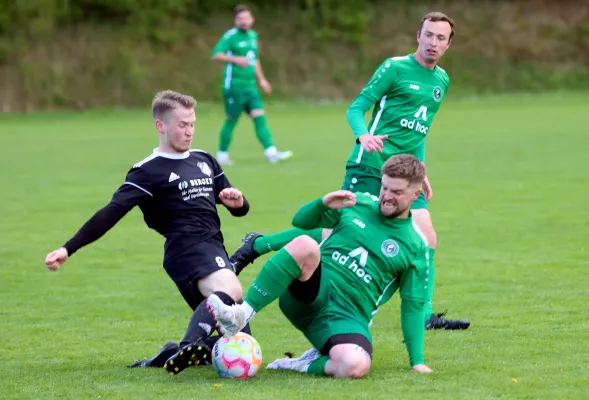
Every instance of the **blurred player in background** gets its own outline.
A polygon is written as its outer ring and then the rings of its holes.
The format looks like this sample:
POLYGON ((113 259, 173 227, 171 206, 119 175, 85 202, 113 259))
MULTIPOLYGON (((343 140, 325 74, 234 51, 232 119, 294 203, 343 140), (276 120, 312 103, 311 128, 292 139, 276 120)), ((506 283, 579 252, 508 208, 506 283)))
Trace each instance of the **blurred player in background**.
POLYGON ((254 18, 250 9, 244 5, 239 5, 234 8, 234 19, 235 27, 226 32, 218 42, 212 51, 212 60, 224 63, 223 88, 223 95, 226 118, 219 136, 219 149, 216 156, 218 162, 222 165, 232 165, 229 155, 229 149, 234 129, 242 112, 247 112, 253 121, 257 138, 264 150, 264 154, 269 162, 274 163, 293 157, 291 151, 278 151, 272 140, 272 135, 267 125, 262 97, 256 85, 256 81, 266 94, 270 94, 272 89, 263 72, 259 57, 258 33, 251 29, 254 23, 254 18))
POLYGON ((302 206, 293 218, 293 225, 305 229, 320 227, 334 229, 320 247, 315 240, 305 235, 295 238, 270 258, 263 267, 247 292, 244 302, 238 305, 226 305, 216 294, 209 297, 209 304, 224 335, 231 336, 240 330, 261 310, 278 298, 280 309, 293 325, 304 334, 314 347, 300 357, 279 359, 269 364, 268 369, 283 369, 342 378, 361 378, 368 374, 372 361, 372 338, 369 328, 377 310, 399 290, 401 299, 401 326, 411 368, 418 372, 431 372, 424 359, 424 310, 429 282, 429 253, 425 239, 411 218, 410 205, 419 196, 426 172, 424 164, 412 155, 397 155, 390 158, 382 168, 382 185, 379 196, 342 190, 332 192, 302 206))
POLYGON ((170 91, 164 91, 156 94, 152 104, 152 114, 159 137, 159 146, 149 156, 132 166, 123 183, 106 206, 96 212, 64 246, 48 254, 44 262, 51 271, 56 271, 79 249, 99 239, 136 206, 141 209, 146 225, 165 237, 163 266, 192 310, 193 314, 184 337, 179 344, 175 342, 167 342, 157 355, 151 358, 137 361, 130 367, 163 367, 167 359, 180 352, 184 353, 170 372, 174 374, 191 365, 209 364, 211 348, 219 336, 209 337, 215 330, 215 322, 207 309, 204 299, 216 291, 229 304, 242 300, 242 288, 228 260, 216 205, 224 205, 232 215, 238 217, 246 215, 249 210, 249 204, 240 191, 233 187, 217 162, 211 155, 201 150, 190 150, 194 134, 196 100, 190 96, 170 91))
MULTIPOLYGON (((418 49, 412 54, 386 59, 377 69, 370 80, 347 111, 347 119, 355 137, 355 144, 346 164, 346 171, 342 189, 379 195, 381 181, 381 167, 388 158, 396 154, 412 154, 424 163, 426 139, 431 124, 450 85, 448 74, 436 64, 450 46, 454 31, 454 22, 441 12, 433 12, 423 16, 417 32, 418 49), (370 129, 365 125, 364 114, 373 107, 370 129)), ((433 196, 432 186, 426 176, 420 197, 411 206, 413 219, 425 236, 428 243, 431 273, 424 323, 427 329, 467 329, 471 323, 466 320, 450 320, 443 317, 445 313, 435 314, 432 305, 435 277, 434 256, 437 243, 437 237, 428 208, 428 202, 433 196)), ((261 255, 271 251, 276 251, 299 235, 307 234, 319 242, 329 234, 323 229, 308 231, 295 228, 266 236, 253 232, 247 233, 240 247, 230 258, 235 269, 240 270, 261 255)))

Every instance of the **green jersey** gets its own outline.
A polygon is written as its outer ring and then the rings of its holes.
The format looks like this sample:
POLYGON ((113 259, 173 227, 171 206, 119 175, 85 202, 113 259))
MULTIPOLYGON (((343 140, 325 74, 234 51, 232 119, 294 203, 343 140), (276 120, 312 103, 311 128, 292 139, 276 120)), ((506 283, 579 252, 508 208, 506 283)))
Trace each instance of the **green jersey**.
POLYGON ((425 141, 433 119, 448 89, 450 82, 448 75, 443 69, 437 66, 433 69, 425 68, 416 61, 412 54, 406 56, 389 58, 381 64, 348 111, 348 120, 356 138, 363 134, 380 135, 388 135, 388 139, 385 139, 382 153, 367 153, 357 141, 348 159, 347 165, 365 165, 379 170, 387 159, 396 154, 412 154, 422 161, 425 161, 425 141), (374 106, 369 128, 364 123, 364 113, 374 106))
POLYGON ((223 79, 223 89, 228 90, 233 87, 244 88, 255 86, 256 82, 255 71, 255 65, 258 59, 258 34, 252 30, 244 31, 235 27, 226 32, 220 39, 212 51, 212 55, 223 52, 229 56, 243 56, 247 57, 249 62, 246 68, 230 63, 225 64, 223 79))
POLYGON ((355 206, 336 210, 329 209, 323 205, 322 199, 317 199, 301 209, 293 219, 293 225, 305 229, 318 227, 333 228, 333 232, 321 245, 321 258, 322 268, 329 278, 335 301, 349 314, 362 318, 368 325, 380 306, 386 301, 399 289, 402 300, 424 303, 427 298, 428 252, 426 242, 419 230, 415 227, 411 218, 387 218, 380 213, 378 197, 363 193, 356 193, 357 201, 355 206))

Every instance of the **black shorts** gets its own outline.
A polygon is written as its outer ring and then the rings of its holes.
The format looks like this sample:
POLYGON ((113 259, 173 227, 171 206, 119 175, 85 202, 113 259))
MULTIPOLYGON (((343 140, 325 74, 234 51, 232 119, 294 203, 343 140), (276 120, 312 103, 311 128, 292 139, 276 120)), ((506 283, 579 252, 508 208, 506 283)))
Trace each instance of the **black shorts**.
POLYGON ((186 236, 173 239, 173 243, 166 242, 166 253, 164 259, 164 267, 170 278, 174 281, 182 295, 190 307, 194 310, 204 298, 198 289, 198 281, 215 272, 225 268, 231 268, 226 250, 222 242, 214 237, 203 241, 192 243, 190 241, 190 236, 186 236))

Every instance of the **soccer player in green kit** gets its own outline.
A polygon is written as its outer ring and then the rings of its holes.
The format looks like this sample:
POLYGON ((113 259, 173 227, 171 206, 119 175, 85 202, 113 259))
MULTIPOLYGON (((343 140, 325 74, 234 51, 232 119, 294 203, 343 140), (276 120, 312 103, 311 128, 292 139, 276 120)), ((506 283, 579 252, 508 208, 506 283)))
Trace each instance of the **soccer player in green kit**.
POLYGON ((221 165, 232 165, 228 152, 234 129, 242 112, 246 111, 253 120, 258 141, 262 144, 265 156, 269 162, 274 163, 293 157, 291 151, 280 152, 273 143, 271 133, 268 128, 264 111, 262 97, 256 86, 256 80, 266 94, 270 94, 272 89, 263 72, 258 55, 258 35, 252 28, 255 19, 247 6, 239 5, 234 8, 234 19, 235 27, 226 32, 220 39, 212 51, 212 60, 224 63, 223 91, 226 119, 220 133, 219 146, 216 158, 221 165))
POLYGON ((293 225, 302 229, 329 228, 334 230, 320 246, 314 239, 305 235, 299 236, 286 245, 268 260, 252 283, 242 304, 227 307, 217 295, 210 295, 207 303, 224 335, 233 336, 258 312, 278 298, 280 309, 293 325, 315 346, 298 358, 279 359, 268 365, 268 369, 287 369, 307 373, 345 378, 361 378, 369 373, 372 357, 372 338, 369 329, 373 317, 379 309, 398 290, 401 298, 401 326, 411 368, 418 372, 431 372, 424 359, 424 310, 429 282, 429 253, 426 240, 411 218, 410 204, 418 198, 426 174, 425 165, 412 155, 403 154, 391 157, 382 168, 382 183, 378 197, 370 194, 339 190, 307 203, 293 217, 293 225))
MULTIPOLYGON (((346 172, 342 188, 356 192, 365 192, 375 195, 379 192, 381 175, 380 170, 385 160, 396 154, 406 153, 415 155, 420 161, 425 162, 425 142, 432 121, 448 89, 450 82, 448 74, 436 64, 450 46, 454 31, 453 21, 443 13, 433 12, 424 16, 417 32, 418 47, 414 54, 386 59, 377 69, 370 80, 347 111, 347 120, 352 129, 356 142, 346 164, 346 172), (364 114, 374 106, 369 129, 364 120, 364 114)), ((413 219, 426 237, 429 247, 431 267, 430 283, 425 315, 425 325, 427 329, 467 329, 471 323, 466 320, 450 320, 434 313, 432 303, 435 277, 434 256, 437 239, 427 204, 433 194, 431 186, 426 176, 421 194, 412 206, 413 219)), ((229 259, 238 271, 260 255, 279 248, 294 237, 304 233, 320 242, 328 233, 320 229, 304 232, 298 229, 290 229, 286 231, 264 236, 254 232, 247 233, 239 249, 229 259)))

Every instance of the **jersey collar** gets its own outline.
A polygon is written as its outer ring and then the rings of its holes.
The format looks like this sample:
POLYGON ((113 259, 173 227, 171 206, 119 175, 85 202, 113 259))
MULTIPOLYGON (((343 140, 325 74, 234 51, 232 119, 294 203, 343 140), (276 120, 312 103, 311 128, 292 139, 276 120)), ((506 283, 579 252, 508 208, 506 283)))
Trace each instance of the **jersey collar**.
POLYGON ((164 158, 173 159, 185 159, 189 157, 191 151, 187 151, 183 153, 169 153, 160 151, 158 146, 158 148, 153 149, 153 154, 164 158))

